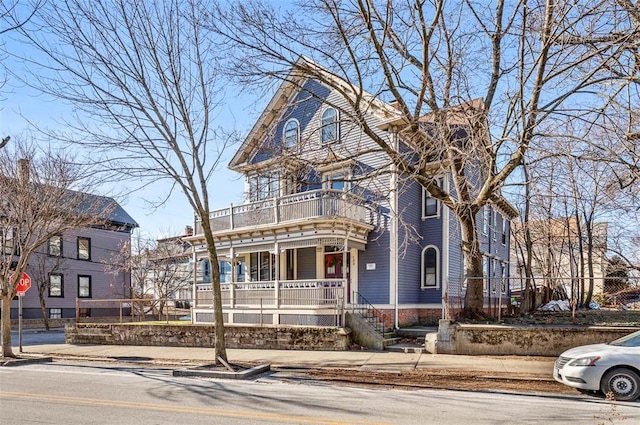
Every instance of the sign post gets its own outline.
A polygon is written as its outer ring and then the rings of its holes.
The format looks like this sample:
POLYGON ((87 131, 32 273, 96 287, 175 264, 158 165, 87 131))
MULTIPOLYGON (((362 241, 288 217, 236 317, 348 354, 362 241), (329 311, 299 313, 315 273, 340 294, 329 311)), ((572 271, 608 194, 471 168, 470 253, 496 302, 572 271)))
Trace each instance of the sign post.
POLYGON ((21 277, 16 288, 18 298, 19 308, 19 352, 21 353, 23 352, 22 335, 22 299, 31 286, 31 278, 25 271, 21 277))

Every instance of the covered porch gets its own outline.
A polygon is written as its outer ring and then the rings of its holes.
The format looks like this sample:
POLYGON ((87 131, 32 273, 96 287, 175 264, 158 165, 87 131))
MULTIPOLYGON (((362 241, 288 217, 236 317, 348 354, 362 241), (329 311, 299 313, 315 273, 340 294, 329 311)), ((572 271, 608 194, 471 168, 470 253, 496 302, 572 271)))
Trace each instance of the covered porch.
MULTIPOLYGON (((362 198, 334 190, 315 190, 211 212, 210 222, 216 242, 220 271, 220 276, 225 323, 289 325, 344 326, 344 306, 349 303, 350 293, 357 289, 358 279, 357 272, 358 252, 365 249, 369 232, 373 229, 373 214, 362 198)), ((195 222, 196 234, 189 239, 193 243, 196 268, 194 275, 194 299, 193 319, 195 323, 209 323, 213 321, 211 280, 206 247, 202 233, 202 222, 195 222)))

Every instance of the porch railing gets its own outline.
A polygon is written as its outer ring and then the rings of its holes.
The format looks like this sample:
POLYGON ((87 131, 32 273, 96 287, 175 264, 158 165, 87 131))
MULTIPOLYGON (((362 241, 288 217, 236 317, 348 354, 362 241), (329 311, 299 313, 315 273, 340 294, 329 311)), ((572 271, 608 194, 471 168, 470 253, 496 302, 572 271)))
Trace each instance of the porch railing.
MULTIPOLYGON (((313 190, 236 206, 210 212, 210 221, 213 232, 217 232, 254 226, 298 221, 313 218, 343 218, 370 225, 373 221, 371 212, 364 199, 352 194, 334 190, 313 190)), ((195 234, 202 234, 202 222, 196 221, 195 234)))
POLYGON ((375 331, 377 333, 384 337, 386 329, 385 321, 386 317, 384 312, 378 310, 364 297, 354 290, 352 298, 351 309, 353 314, 356 314, 367 322, 375 331))
MULTIPOLYGON (((269 281, 238 283, 221 283, 222 307, 233 308, 296 308, 301 309, 324 308, 336 306, 338 302, 343 303, 345 299, 345 289, 346 285, 344 279, 325 279, 321 280, 303 280, 269 281)), ((213 303, 212 284, 196 284, 195 307, 211 307, 213 303)))

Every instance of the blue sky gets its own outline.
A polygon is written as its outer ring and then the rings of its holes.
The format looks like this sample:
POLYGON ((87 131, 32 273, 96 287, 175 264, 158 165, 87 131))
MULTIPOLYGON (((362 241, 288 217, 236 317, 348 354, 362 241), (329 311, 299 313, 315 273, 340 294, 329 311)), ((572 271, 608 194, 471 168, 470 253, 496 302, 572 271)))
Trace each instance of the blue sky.
MULTIPOLYGON (((125 193, 116 197, 125 209, 140 225, 140 229, 145 235, 162 237, 181 233, 186 225, 193 225, 193 212, 182 192, 176 190, 165 205, 158 207, 151 205, 168 196, 171 182, 158 182, 139 190, 141 184, 137 181, 127 181, 118 188, 118 193, 125 193)), ((24 86, 14 79, 9 79, 1 93, 3 100, 0 104, 0 136, 9 135, 13 138, 27 137, 30 131, 30 122, 45 128, 55 128, 60 119, 72 110, 59 101, 52 101, 40 95, 32 89, 24 86)), ((225 168, 238 146, 234 146, 226 152, 222 167, 216 173, 210 186, 211 209, 227 208, 230 204, 241 204, 244 186, 239 174, 225 168)), ((220 110, 219 123, 232 123, 230 129, 236 129, 242 136, 246 135, 257 118, 259 109, 251 106, 256 103, 265 104, 268 99, 256 99, 247 95, 225 103, 220 110)), ((111 189, 105 186, 97 189, 98 194, 111 195, 111 189)), ((9 66, 21 66, 9 60, 4 63, 9 66)))
MULTIPOLYGON (((181 233, 186 225, 192 225, 194 218, 193 211, 182 192, 175 189, 166 203, 160 206, 155 206, 161 200, 165 199, 171 190, 171 181, 156 182, 141 188, 141 182, 133 180, 119 183, 116 188, 106 186, 96 188, 96 194, 114 196, 131 216, 139 223, 141 232, 151 237, 162 237, 181 233)), ((32 130, 30 122, 43 129, 55 129, 64 118, 72 111, 71 107, 58 100, 45 97, 7 74, 8 80, 0 90, 0 135, 4 137, 10 135, 13 139, 28 138, 32 130)), ((242 138, 248 133, 268 99, 256 98, 245 91, 240 95, 236 92, 229 96, 216 112, 217 123, 213 127, 220 125, 228 131, 236 131, 242 138)), ((212 178, 209 189, 210 205, 212 210, 229 207, 231 203, 240 205, 243 201, 244 184, 240 175, 225 168, 238 146, 232 146, 224 155, 221 166, 212 178)), ((36 52, 29 52, 29 46, 17 43, 10 33, 0 41, 9 49, 17 51, 26 56, 37 56, 36 52)), ((23 64, 10 57, 2 57, 2 66, 19 75, 28 75, 23 64)))

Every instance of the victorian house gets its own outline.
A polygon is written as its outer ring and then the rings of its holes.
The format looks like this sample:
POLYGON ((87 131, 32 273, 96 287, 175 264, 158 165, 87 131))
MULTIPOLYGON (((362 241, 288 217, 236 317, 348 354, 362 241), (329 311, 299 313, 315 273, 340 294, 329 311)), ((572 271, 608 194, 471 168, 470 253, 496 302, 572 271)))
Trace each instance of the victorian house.
MULTIPOLYGON (((281 85, 230 162, 229 168, 245 176, 245 203, 213 212, 210 217, 220 261, 224 315, 226 323, 245 323, 307 325, 343 325, 341 314, 356 308, 377 311, 387 326, 397 327, 419 323, 432 324, 445 315, 445 309, 462 299, 463 260, 458 227, 455 217, 416 183, 398 173, 390 163, 388 156, 343 112, 350 109, 343 95, 319 81, 291 74, 281 85)), ((487 276, 507 276, 509 267, 509 225, 514 213, 506 202, 495 202, 479 219, 486 259, 487 276)), ((200 221, 196 221, 192 239, 196 266, 194 322, 212 322, 210 272, 200 221)), ((409 152, 411 148, 398 131, 399 114, 394 106, 368 95, 366 121, 391 145, 409 152)), ((450 184, 446 168, 435 166, 434 174, 445 188, 450 184)), ((337 84, 341 84, 349 93, 349 84, 327 74, 337 84)), ((490 283, 486 289, 487 299, 491 298, 492 288, 490 283)))

